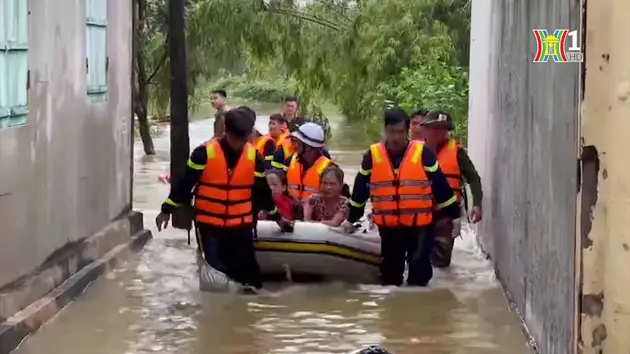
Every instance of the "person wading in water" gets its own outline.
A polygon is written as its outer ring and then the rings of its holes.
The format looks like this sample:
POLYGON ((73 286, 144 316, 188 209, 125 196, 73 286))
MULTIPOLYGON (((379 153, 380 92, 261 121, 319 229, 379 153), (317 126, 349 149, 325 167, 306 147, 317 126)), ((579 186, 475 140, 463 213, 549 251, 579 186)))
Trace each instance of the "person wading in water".
POLYGON ((434 241, 433 232, 433 224, 452 224, 452 220, 458 218, 460 214, 459 202, 449 186, 446 178, 439 168, 435 154, 422 143, 408 139, 410 119, 403 109, 395 108, 385 111, 385 141, 373 144, 365 154, 355 181, 350 203, 351 210, 348 219, 342 225, 345 232, 352 233, 355 229, 354 223, 362 217, 367 200, 371 197, 373 222, 378 226, 381 242, 381 277, 382 285, 402 285, 406 262, 408 265, 407 285, 426 286, 433 275, 430 257, 434 241), (434 220, 434 209, 441 209, 443 218, 439 220, 434 220))
POLYGON ((244 292, 251 293, 262 287, 261 275, 255 255, 253 235, 255 204, 267 213, 268 219, 276 221, 283 231, 290 231, 293 223, 281 217, 273 200, 272 193, 265 176, 265 165, 262 157, 249 142, 254 125, 254 121, 248 112, 237 109, 226 112, 224 136, 212 139, 198 147, 192 152, 185 175, 180 181, 174 181, 168 199, 162 204, 161 211, 156 218, 158 232, 167 227, 172 212, 177 208, 188 203, 194 195, 194 207, 195 223, 199 232, 201 247, 206 262, 214 268, 224 273, 233 280, 242 284, 244 292))
MULTIPOLYGON (((449 131, 454 129, 452 119, 448 113, 439 111, 430 111, 422 122, 423 133, 425 145, 435 153, 441 169, 446 177, 450 186, 463 207, 467 203, 464 194, 464 180, 469 184, 472 196, 472 205, 469 222, 476 223, 482 220, 482 200, 483 196, 481 179, 465 148, 449 136, 449 131)), ((454 241, 461 233, 461 222, 453 223, 453 228, 435 226, 435 246, 431 259, 434 266, 440 268, 445 268, 450 265, 454 241)), ((438 217, 442 211, 436 211, 438 217)))

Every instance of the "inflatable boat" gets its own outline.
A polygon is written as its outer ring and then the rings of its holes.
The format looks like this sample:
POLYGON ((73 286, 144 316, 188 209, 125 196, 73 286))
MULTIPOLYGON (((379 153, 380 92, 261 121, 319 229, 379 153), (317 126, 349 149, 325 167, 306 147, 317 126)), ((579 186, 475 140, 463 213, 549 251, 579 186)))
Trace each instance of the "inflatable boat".
POLYGON ((329 227, 320 223, 306 222, 296 222, 293 233, 282 233, 276 223, 269 221, 258 221, 255 243, 257 258, 263 275, 286 275, 290 280, 292 276, 309 276, 328 281, 338 281, 367 284, 379 282, 380 248, 380 239, 375 229, 362 226, 353 234, 345 234, 339 229, 329 227))

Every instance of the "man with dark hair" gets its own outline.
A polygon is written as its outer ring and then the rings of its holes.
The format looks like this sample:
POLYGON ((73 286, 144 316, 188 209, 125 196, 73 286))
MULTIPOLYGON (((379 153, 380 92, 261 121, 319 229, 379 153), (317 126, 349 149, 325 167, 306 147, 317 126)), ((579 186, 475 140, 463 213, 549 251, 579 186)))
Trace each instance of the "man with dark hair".
POLYGON ((381 280, 383 285, 402 285, 406 261, 409 268, 407 285, 426 286, 433 274, 430 258, 433 242, 433 216, 434 208, 440 209, 446 218, 438 223, 448 223, 459 217, 460 210, 459 203, 439 167, 434 153, 420 142, 408 139, 410 119, 403 109, 395 108, 385 111, 385 141, 371 145, 369 150, 364 154, 360 169, 355 179, 350 205, 351 209, 348 219, 343 225, 343 230, 350 233, 355 231, 354 223, 363 215, 367 199, 371 197, 373 221, 378 227, 381 238, 381 280))
POLYGON ((194 193, 195 222, 199 232, 204 259, 211 266, 223 272, 234 281, 241 283, 246 291, 253 292, 262 286, 260 271, 255 256, 252 230, 255 220, 254 213, 259 207, 267 213, 268 219, 277 221, 283 231, 290 229, 290 222, 282 218, 274 203, 270 189, 266 181, 264 161, 262 157, 249 142, 254 123, 249 112, 237 109, 226 112, 225 119, 225 133, 222 137, 212 139, 196 148, 192 153, 184 177, 172 184, 169 196, 162 205, 160 214, 155 219, 159 231, 167 226, 172 212, 181 205, 189 203, 194 193))
POLYGON ((290 132, 294 132, 298 127, 306 122, 306 121, 303 117, 299 116, 298 101, 297 97, 293 96, 287 96, 284 101, 285 101, 285 106, 282 114, 286 121, 287 128, 290 132))
POLYGON ((281 146, 286 139, 289 139, 289 133, 282 132, 286 122, 284 118, 281 114, 272 114, 269 119, 268 128, 269 133, 261 137, 256 144, 256 148, 263 156, 267 164, 267 168, 271 168, 271 164, 273 160, 274 154, 277 148, 281 146))
POLYGON ((219 137, 223 135, 225 129, 224 125, 225 113, 231 109, 226 102, 227 94, 225 90, 221 89, 216 89, 211 92, 211 102, 212 106, 216 109, 214 125, 214 138, 219 137))
MULTIPOLYGON (((470 213, 470 221, 477 224, 482 218, 482 200, 483 196, 481 179, 465 148, 449 136, 449 131, 454 129, 452 118, 448 113, 441 111, 430 111, 422 122, 424 142, 436 155, 441 168, 451 188, 462 204, 466 203, 464 196, 464 181, 469 184, 473 203, 470 213)), ((451 228, 435 228, 435 246, 432 258, 433 265, 439 268, 445 268, 450 265, 454 241, 461 233, 461 223, 459 219, 451 228)))
MULTIPOLYGON (((285 139, 275 150, 271 164, 272 167, 285 170, 284 171, 288 169, 291 158, 296 151, 296 140, 292 138, 290 139, 285 139)), ((285 98, 285 108, 282 114, 285 119, 288 132, 292 133, 298 130, 300 126, 308 122, 308 120, 298 115, 298 104, 296 96, 289 96, 285 98)), ((322 150, 322 154, 329 159, 331 158, 327 149, 323 146, 322 150)))
POLYGON ((424 140, 423 132, 423 128, 421 124, 425 118, 428 112, 429 111, 424 109, 420 109, 412 113, 411 118, 410 130, 411 134, 411 140, 424 140))

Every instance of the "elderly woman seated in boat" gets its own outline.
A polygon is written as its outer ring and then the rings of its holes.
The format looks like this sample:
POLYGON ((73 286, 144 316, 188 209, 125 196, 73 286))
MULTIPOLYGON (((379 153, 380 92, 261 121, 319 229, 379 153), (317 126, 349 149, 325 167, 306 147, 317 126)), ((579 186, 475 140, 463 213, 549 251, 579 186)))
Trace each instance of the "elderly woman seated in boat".
POLYGON ((332 227, 338 227, 348 216, 349 212, 348 199, 341 194, 344 187, 344 173, 340 168, 335 165, 331 165, 322 172, 320 186, 320 192, 311 196, 304 204, 304 221, 310 221, 319 222, 332 227))

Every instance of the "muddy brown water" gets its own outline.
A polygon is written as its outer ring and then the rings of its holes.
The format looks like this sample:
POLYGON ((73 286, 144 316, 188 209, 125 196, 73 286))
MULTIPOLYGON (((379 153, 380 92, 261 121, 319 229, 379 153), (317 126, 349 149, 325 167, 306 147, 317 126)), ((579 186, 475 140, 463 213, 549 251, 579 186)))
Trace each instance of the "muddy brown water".
MULTIPOLYGON (((270 295, 246 296, 201 293, 198 289, 194 246, 187 245, 185 233, 169 229, 159 234, 152 223, 161 202, 168 192, 168 186, 158 183, 156 177, 168 168, 169 141, 166 135, 155 139, 156 156, 143 157, 141 145, 136 144, 134 207, 145 212, 145 225, 153 231, 154 237, 142 252, 119 268, 94 283, 74 302, 35 334, 27 338, 14 353, 19 354, 130 354, 153 353, 204 354, 246 354, 297 353, 304 354, 347 353, 370 344, 379 344, 396 354, 453 354, 530 353, 516 318, 508 309, 489 262, 485 260, 477 246, 473 231, 466 226, 463 238, 456 241, 452 269, 438 272, 427 289, 387 288, 376 286, 347 286, 342 284, 272 285, 270 295)), ((333 157, 346 171, 350 183, 369 141, 360 127, 333 121, 334 136, 329 145, 333 157)), ((190 125, 191 145, 195 146, 211 136, 212 120, 201 120, 190 125)), ((266 126, 266 117, 261 117, 259 125, 266 126)))

